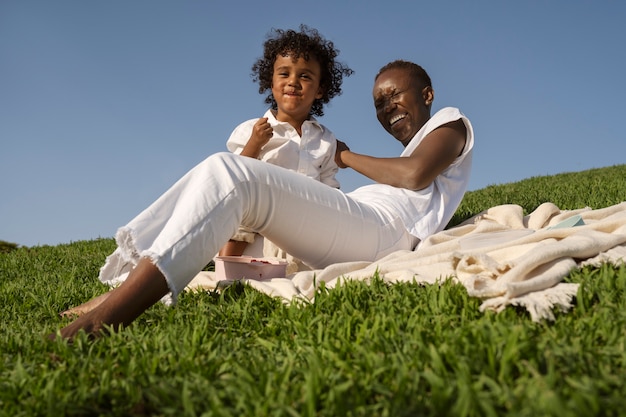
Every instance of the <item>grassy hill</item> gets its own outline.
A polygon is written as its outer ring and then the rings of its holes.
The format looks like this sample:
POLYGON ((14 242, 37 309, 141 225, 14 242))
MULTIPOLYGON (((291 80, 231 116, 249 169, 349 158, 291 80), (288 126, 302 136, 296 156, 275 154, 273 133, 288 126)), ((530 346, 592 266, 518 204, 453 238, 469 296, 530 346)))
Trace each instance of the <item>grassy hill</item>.
MULTIPOLYGON (((2 331, 0 335, 0 416, 70 415, 362 416, 503 416, 544 416, 621 415, 626 407, 626 299, 626 267, 604 266, 573 271, 565 281, 581 283, 574 310, 557 314, 554 323, 533 323, 525 311, 510 308, 499 314, 478 312, 479 300, 468 297, 463 287, 449 282, 439 287, 407 284, 387 285, 377 278, 370 286, 357 281, 332 290, 321 290, 314 305, 290 306, 243 286, 233 286, 220 294, 208 292, 182 295, 175 309, 156 304, 129 328, 93 342, 80 337, 72 344, 44 339, 68 321, 57 313, 107 290, 97 279, 98 270, 115 245, 111 238, 55 246, 15 247, 0 256, 0 304, 2 308, 2 331)), ((564 209, 606 207, 626 200, 626 165, 579 172, 532 178, 515 183, 491 186, 467 194, 452 221, 451 226, 492 206, 508 203, 520 204, 528 214, 546 200, 564 209)))

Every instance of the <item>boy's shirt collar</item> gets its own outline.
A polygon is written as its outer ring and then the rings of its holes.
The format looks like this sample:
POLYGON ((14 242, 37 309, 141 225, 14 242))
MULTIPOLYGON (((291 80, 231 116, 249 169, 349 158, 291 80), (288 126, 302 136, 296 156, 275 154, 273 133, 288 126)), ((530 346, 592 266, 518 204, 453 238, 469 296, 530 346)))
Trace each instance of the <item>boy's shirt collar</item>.
MULTIPOLYGON (((290 124, 286 122, 278 121, 275 116, 275 110, 271 109, 268 109, 264 115, 264 117, 267 117, 269 122, 271 126, 278 125, 287 125, 292 128, 294 127, 290 125, 290 124)), ((309 119, 305 120, 306 121, 302 124, 309 123, 310 123, 316 126, 321 129, 323 129, 321 125, 313 116, 309 116, 309 119)))

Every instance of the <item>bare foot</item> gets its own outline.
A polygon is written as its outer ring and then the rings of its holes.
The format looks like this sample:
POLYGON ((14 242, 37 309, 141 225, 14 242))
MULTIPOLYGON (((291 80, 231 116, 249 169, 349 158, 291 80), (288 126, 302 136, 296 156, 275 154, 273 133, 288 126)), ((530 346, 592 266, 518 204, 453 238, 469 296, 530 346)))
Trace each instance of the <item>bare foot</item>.
MULTIPOLYGON (((97 319, 93 318, 95 312, 91 309, 90 311, 86 311, 74 321, 59 331, 61 337, 71 342, 81 330, 82 331, 86 332, 89 338, 92 339, 96 338, 101 332, 103 328, 103 323, 97 319)), ((48 339, 53 341, 57 338, 57 333, 52 333, 48 335, 48 339)))
POLYGON ((118 287, 89 301, 82 305, 68 311, 75 311, 82 315, 57 333, 47 336, 53 341, 59 333, 63 339, 73 340, 80 331, 84 331, 91 338, 101 335, 103 330, 116 330, 123 326, 128 326, 142 313, 157 302, 170 291, 165 277, 155 265, 147 258, 142 258, 123 283, 118 287))
POLYGON ((90 300, 78 306, 71 308, 60 313, 60 317, 78 317, 83 315, 89 312, 99 305, 108 298, 112 291, 109 291, 93 298, 90 300))

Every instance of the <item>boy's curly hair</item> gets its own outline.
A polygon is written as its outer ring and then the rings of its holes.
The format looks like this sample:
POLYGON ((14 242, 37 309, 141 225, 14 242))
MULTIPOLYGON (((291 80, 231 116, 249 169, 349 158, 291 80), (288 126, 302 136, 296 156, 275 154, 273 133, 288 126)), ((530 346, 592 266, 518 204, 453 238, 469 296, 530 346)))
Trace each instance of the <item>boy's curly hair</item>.
POLYGON ((252 76, 254 81, 259 83, 259 93, 264 94, 269 89, 270 93, 265 97, 265 103, 270 104, 273 109, 277 109, 277 104, 271 92, 274 63, 278 55, 285 56, 289 54, 295 59, 302 57, 307 61, 312 57, 318 60, 321 70, 320 86, 323 92, 323 97, 315 100, 311 109, 311 114, 317 116, 323 116, 323 106, 336 96, 340 95, 343 76, 349 76, 354 72, 349 67, 335 60, 340 51, 334 47, 333 42, 324 39, 317 30, 309 28, 305 25, 300 25, 300 31, 276 29, 272 29, 264 45, 264 52, 263 57, 258 59, 252 67, 252 76))

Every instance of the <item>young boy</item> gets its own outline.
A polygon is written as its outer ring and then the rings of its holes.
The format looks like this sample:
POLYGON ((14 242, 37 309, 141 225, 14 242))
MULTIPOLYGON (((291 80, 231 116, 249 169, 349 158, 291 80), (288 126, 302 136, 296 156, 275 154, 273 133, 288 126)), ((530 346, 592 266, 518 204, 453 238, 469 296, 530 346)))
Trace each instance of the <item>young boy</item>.
MULTIPOLYGON (((234 153, 262 160, 303 174, 335 188, 339 188, 339 183, 335 178, 338 168, 335 162, 336 139, 331 131, 316 121, 314 116, 323 116, 323 105, 341 93, 341 85, 344 75, 349 76, 354 71, 335 60, 339 52, 330 41, 325 40, 317 31, 302 25, 299 32, 292 30, 274 30, 273 35, 264 44, 264 54, 252 67, 254 81, 259 81, 259 93, 270 92, 264 101, 272 106, 262 118, 249 120, 236 127, 227 142, 227 148, 234 153)), ((241 256, 248 244, 254 242, 256 234, 252 230, 240 228, 236 234, 220 251, 221 256, 241 256)))

